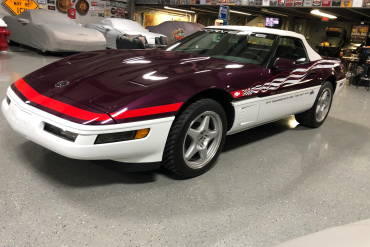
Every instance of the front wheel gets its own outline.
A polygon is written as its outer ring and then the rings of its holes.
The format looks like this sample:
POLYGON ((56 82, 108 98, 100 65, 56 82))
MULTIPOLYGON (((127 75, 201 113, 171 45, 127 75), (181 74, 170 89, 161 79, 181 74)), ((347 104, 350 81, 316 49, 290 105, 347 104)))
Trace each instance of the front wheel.
POLYGON ((314 128, 318 128, 323 124, 327 117, 331 107, 332 99, 334 92, 332 84, 327 80, 322 86, 318 94, 314 104, 311 109, 310 109, 305 112, 295 115, 296 121, 301 124, 308 127, 314 128))
POLYGON ((169 170, 183 177, 189 178, 198 176, 209 170, 215 163, 222 149, 226 137, 227 121, 225 113, 221 105, 212 99, 203 99, 195 102, 188 106, 175 120, 170 130, 164 152, 162 165, 169 170))

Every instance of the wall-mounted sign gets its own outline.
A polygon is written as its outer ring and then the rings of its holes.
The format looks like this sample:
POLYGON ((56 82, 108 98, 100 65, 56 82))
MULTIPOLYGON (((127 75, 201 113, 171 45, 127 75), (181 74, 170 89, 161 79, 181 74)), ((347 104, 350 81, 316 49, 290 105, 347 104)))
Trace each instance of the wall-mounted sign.
POLYGON ((332 0, 332 5, 330 6, 339 7, 341 6, 341 0, 332 0))
POLYGON ((86 14, 88 12, 89 8, 89 3, 85 0, 79 0, 76 5, 76 9, 78 13, 79 12, 81 14, 86 14))
POLYGON ((47 9, 47 6, 44 4, 40 4, 38 5, 39 9, 47 9))
POLYGON ((91 4, 93 6, 98 6, 98 2, 92 1, 91 4))
POLYGON ((110 15, 109 10, 110 9, 105 9, 104 11, 104 15, 108 17, 110 15))
POLYGON ((47 3, 50 4, 55 5, 55 2, 57 1, 53 0, 47 0, 47 3))
POLYGON ((98 13, 99 18, 100 17, 104 17, 104 13, 98 13))
POLYGON ((270 0, 270 6, 277 6, 278 1, 276 0, 270 0))
POLYGON ((285 6, 285 0, 278 0, 278 6, 285 6))
POLYGON ((105 7, 105 4, 103 3, 98 3, 98 7, 103 8, 105 7))
POLYGON ((37 3, 40 4, 46 4, 46 0, 37 0, 37 3))
POLYGON ((262 0, 255 0, 255 5, 258 6, 262 6, 262 0))
POLYGON ((298 7, 302 7, 303 4, 303 0, 295 0, 294 2, 294 6, 298 7))
POLYGON ((70 8, 70 1, 68 0, 57 0, 57 6, 60 11, 67 13, 69 8, 70 8))
POLYGON ((306 6, 309 7, 307 6, 311 7, 313 2, 312 0, 303 0, 303 6, 306 6))
POLYGON ((254 6, 254 0, 249 0, 249 5, 254 6))
POLYGON ((343 0, 342 3, 341 7, 352 7, 352 0, 343 0))
POLYGON ((13 13, 13 14, 17 15, 21 14, 24 10, 31 9, 37 9, 38 7, 38 5, 32 0, 6 0, 3 2, 13 13))
POLYGON ((98 13, 93 11, 93 12, 90 13, 91 16, 97 16, 98 14, 98 13))
POLYGON ((330 7, 331 5, 331 0, 322 0, 322 2, 321 6, 326 7, 330 7))
POLYGON ((285 2, 285 6, 289 6, 288 7, 294 6, 294 0, 286 0, 285 2))
POLYGON ((56 8, 54 7, 56 6, 48 5, 48 9, 50 10, 54 10, 54 12, 56 8))
POLYGON ((321 6, 321 0, 313 0, 312 6, 318 7, 316 6, 321 6))

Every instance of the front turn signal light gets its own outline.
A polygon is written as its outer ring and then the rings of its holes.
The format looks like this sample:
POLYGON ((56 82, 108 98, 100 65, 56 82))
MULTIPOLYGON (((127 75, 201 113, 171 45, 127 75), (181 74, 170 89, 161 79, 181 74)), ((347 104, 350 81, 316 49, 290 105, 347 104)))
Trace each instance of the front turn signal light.
POLYGON ((146 129, 142 129, 138 130, 136 134, 134 139, 140 139, 145 138, 148 134, 150 129, 148 128, 146 129))
POLYGON ((94 144, 101 144, 119 142, 145 138, 148 134, 150 130, 148 127, 147 129, 143 129, 130 131, 113 133, 103 134, 98 135, 96 139, 94 144))

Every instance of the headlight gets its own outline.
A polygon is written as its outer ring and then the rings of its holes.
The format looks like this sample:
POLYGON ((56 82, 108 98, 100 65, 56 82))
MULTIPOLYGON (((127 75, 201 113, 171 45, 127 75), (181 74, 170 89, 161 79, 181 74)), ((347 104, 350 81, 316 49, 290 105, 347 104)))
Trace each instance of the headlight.
POLYGON ((45 123, 44 127, 44 131, 48 132, 59 137, 69 141, 74 142, 76 139, 78 135, 78 134, 64 130, 60 128, 47 123, 45 123))
POLYGON ((95 144, 100 144, 109 143, 118 142, 136 139, 140 139, 145 138, 148 134, 150 129, 139 129, 141 130, 137 130, 122 132, 112 133, 106 134, 102 134, 98 135, 97 140, 96 138, 95 144))

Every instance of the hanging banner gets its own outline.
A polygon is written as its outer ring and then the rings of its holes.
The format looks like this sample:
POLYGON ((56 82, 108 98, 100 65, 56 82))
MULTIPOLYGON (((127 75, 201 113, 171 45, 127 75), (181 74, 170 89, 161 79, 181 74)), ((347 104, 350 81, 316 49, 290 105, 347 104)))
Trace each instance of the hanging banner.
POLYGON ((313 0, 312 6, 319 7, 317 6, 321 6, 321 0, 313 0))
POLYGON ((229 12, 229 7, 227 6, 220 6, 219 11, 218 19, 224 20, 228 20, 229 12))
POLYGON ((352 7, 352 0, 343 0, 342 3, 341 7, 352 7))
POLYGON ((295 0, 294 2, 294 6, 297 7, 302 7, 303 3, 303 0, 295 0))
POLYGON ((322 2, 321 6, 326 7, 330 7, 331 5, 331 0, 322 0, 322 2))
POLYGON ((262 0, 255 0, 255 6, 262 6, 262 0))
POLYGON ((308 6, 311 7, 313 3, 312 0, 303 0, 303 6, 308 7, 308 6))
POLYGON ((285 4, 285 0, 278 0, 278 6, 284 6, 285 4))
POLYGON ((263 0, 262 3, 263 6, 269 6, 270 4, 270 0, 263 0))

